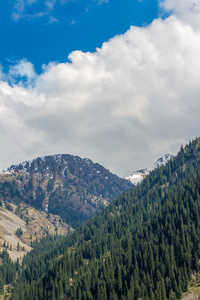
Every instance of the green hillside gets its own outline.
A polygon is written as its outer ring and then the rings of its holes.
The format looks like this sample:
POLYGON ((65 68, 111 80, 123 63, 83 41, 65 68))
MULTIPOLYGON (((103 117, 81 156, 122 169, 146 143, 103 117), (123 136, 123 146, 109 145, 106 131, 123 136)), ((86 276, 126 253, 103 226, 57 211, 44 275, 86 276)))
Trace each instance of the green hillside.
POLYGON ((200 245, 200 162, 200 139, 196 139, 183 149, 182 147, 177 156, 165 166, 155 170, 138 186, 128 192, 125 192, 94 218, 86 224, 78 228, 76 232, 72 234, 46 255, 39 254, 27 259, 13 291, 12 300, 67 299, 94 299, 101 300, 122 299, 180 299, 187 288, 192 276, 199 273, 200 245))

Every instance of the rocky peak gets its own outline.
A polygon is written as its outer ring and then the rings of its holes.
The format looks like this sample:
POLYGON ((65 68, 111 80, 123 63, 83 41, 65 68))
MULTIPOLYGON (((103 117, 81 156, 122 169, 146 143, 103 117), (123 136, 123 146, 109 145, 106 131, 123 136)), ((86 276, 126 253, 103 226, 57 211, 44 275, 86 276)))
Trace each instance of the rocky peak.
POLYGON ((61 216, 65 222, 75 227, 75 226, 91 217, 101 208, 102 208, 124 191, 129 189, 133 186, 130 182, 115 175, 98 163, 93 163, 90 159, 66 154, 56 155, 41 157, 12 166, 6 171, 0 174, 0 182, 3 184, 2 189, 4 196, 13 198, 17 201, 21 200, 33 206, 38 209, 42 209, 61 216))

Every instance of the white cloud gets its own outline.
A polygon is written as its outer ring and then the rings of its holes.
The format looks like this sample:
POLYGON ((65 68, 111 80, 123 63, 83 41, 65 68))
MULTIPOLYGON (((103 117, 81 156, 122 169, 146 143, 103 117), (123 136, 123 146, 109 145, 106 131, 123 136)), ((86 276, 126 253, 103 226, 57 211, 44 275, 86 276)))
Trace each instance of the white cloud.
MULTIPOLYGON (((12 16, 13 20, 17 22, 21 19, 25 18, 31 20, 31 19, 40 18, 47 16, 49 16, 49 24, 53 23, 58 22, 58 19, 51 15, 52 14, 56 4, 64 5, 69 2, 75 1, 77 0, 44 0, 40 1, 36 0, 14 0, 13 11, 12 16), (34 8, 32 12, 31 8, 34 8)), ((91 0, 99 5, 110 2, 108 1, 110 0, 91 0)), ((71 25, 78 23, 74 19, 71 23, 71 25)))
POLYGON ((48 0, 46 1, 45 2, 46 7, 47 6, 50 11, 53 10, 54 6, 57 1, 58 0, 48 0))
POLYGON ((0 85, 0 137, 2 142, 0 162, 3 169, 12 163, 42 155, 58 153, 69 153, 91 158, 113 171, 121 175, 132 172, 134 169, 151 166, 157 158, 168 152, 176 153, 182 144, 199 135, 200 121, 199 115, 200 107, 200 102, 199 98, 200 90, 199 80, 200 76, 200 34, 192 24, 184 22, 182 18, 177 15, 169 17, 165 20, 157 19, 150 26, 142 28, 132 27, 124 35, 116 36, 93 53, 77 51, 72 52, 69 57, 71 63, 51 63, 43 68, 43 74, 35 77, 33 66, 26 61, 23 69, 22 64, 14 69, 14 73, 36 79, 33 88, 14 85, 13 87, 2 81, 0 85))
POLYGON ((36 75, 33 64, 25 59, 22 59, 14 65, 9 68, 8 79, 8 81, 12 83, 12 84, 16 82, 16 79, 18 82, 18 79, 23 79, 23 83, 26 82, 29 86, 36 77, 36 75))
POLYGON ((39 1, 37 0, 14 0, 13 10, 12 17, 15 21, 17 21, 22 18, 26 16, 26 9, 27 7, 37 3, 39 1))
POLYGON ((52 24, 50 23, 54 23, 58 22, 58 19, 55 18, 51 16, 49 19, 49 23, 52 24))
MULTIPOLYGON (((62 4, 66 3, 68 1, 66 0, 46 0, 41 1, 43 5, 43 10, 38 10, 38 12, 30 14, 32 13, 27 13, 27 9, 34 5, 34 4, 37 5, 38 4, 38 0, 15 0, 14 3, 12 17, 15 21, 17 21, 22 18, 27 18, 29 19, 39 17, 43 17, 50 14, 51 11, 53 11, 55 4, 58 2, 62 4)), ((57 19, 52 16, 50 16, 50 20, 49 18, 50 23, 57 22, 57 19)))
POLYGON ((16 0, 14 6, 14 8, 12 16, 15 21, 19 21, 18 20, 24 11, 25 7, 25 3, 24 0, 16 0))
POLYGON ((110 1, 108 0, 93 0, 93 1, 98 3, 100 5, 103 3, 108 3, 110 1))
POLYGON ((3 68, 1 64, 0 65, 0 80, 4 79, 3 78, 3 68))
POLYGON ((179 18, 180 19, 188 24, 191 24, 193 27, 194 28, 199 30, 200 22, 200 0, 163 0, 165 1, 160 1, 160 5, 164 10, 172 13, 178 16, 179 18))

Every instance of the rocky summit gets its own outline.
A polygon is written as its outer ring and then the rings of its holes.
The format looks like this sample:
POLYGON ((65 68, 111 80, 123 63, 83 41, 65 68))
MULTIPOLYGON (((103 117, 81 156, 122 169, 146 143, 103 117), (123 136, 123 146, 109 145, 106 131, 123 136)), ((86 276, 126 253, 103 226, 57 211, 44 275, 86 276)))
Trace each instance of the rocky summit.
POLYGON ((73 227, 75 227, 95 215, 98 210, 102 208, 124 191, 129 189, 133 186, 132 183, 113 174, 98 163, 94 163, 88 158, 83 159, 77 156, 66 154, 60 154, 49 156, 41 157, 12 166, 0 174, 0 184, 1 196, 15 201, 16 203, 22 201, 38 209, 45 210, 51 213, 54 213, 62 217, 65 222, 73 227))

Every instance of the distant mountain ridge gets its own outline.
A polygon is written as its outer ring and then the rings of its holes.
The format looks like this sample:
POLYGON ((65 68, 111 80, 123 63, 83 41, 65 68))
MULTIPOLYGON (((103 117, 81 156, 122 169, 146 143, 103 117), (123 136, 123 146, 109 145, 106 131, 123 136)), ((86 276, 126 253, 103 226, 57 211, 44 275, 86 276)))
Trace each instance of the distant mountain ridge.
POLYGON ((110 172, 98 163, 94 163, 88 158, 83 159, 77 156, 66 154, 60 154, 42 157, 39 157, 30 161, 26 161, 17 165, 13 165, 5 171, 0 174, 0 192, 2 196, 12 199, 16 202, 23 201, 36 208, 46 210, 62 217, 65 222, 73 227, 75 227, 95 215, 98 210, 102 208, 124 191, 129 189, 133 186, 130 182, 115 175, 110 172))
POLYGON ((174 155, 170 154, 165 154, 165 155, 158 159, 151 168, 147 169, 143 169, 135 171, 129 176, 124 177, 125 179, 130 181, 131 182, 135 185, 136 185, 142 181, 149 173, 159 167, 166 165, 166 163, 170 160, 174 158, 174 155))

